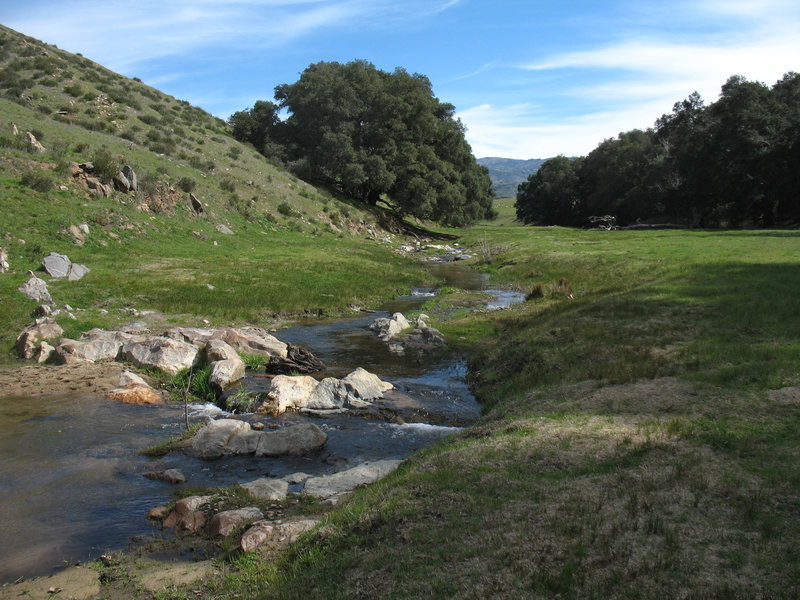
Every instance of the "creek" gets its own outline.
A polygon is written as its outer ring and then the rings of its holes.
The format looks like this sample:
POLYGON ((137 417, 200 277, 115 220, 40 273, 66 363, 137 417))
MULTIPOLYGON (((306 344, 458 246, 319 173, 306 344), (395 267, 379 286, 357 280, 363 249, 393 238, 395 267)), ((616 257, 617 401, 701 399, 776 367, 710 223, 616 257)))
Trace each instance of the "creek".
MULTIPOLYGON (((275 334, 280 340, 307 347, 328 366, 324 376, 341 377, 360 366, 394 384, 397 390, 388 393, 382 404, 398 409, 406 422, 396 423, 343 415, 320 418, 293 413, 278 417, 242 415, 247 420, 273 425, 311 419, 330 436, 323 453, 300 457, 266 458, 243 456, 204 461, 178 452, 157 459, 140 456, 137 451, 180 434, 183 427, 183 406, 140 407, 109 402, 95 396, 79 393, 40 398, 0 398, 0 583, 50 573, 66 565, 93 559, 106 552, 123 549, 130 543, 162 534, 143 517, 151 507, 170 502, 177 487, 143 477, 144 473, 177 467, 188 477, 185 486, 225 486, 266 476, 279 477, 296 472, 321 475, 368 460, 406 457, 474 422, 481 410, 465 383, 466 365, 462 359, 447 352, 397 353, 367 328, 374 319, 394 313, 417 311, 433 291, 417 290, 412 295, 395 299, 378 312, 332 321, 316 321, 285 328, 275 334)), ((451 287, 490 292, 492 309, 520 302, 521 294, 487 289, 488 277, 448 263, 430 268, 451 287)), ((219 415, 216 407, 191 405, 192 422, 219 415)), ((245 385, 257 391, 267 380, 255 376, 247 378, 245 385)))

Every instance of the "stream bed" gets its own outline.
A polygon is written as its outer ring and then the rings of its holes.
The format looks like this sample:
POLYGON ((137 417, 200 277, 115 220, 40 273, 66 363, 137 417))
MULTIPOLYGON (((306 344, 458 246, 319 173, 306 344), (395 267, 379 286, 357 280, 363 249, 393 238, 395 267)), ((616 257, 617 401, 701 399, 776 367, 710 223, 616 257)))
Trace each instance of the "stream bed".
MULTIPOLYGON (((162 533, 144 518, 149 508, 172 500, 176 486, 144 478, 143 473, 177 467, 188 477, 185 486, 224 486, 268 476, 279 477, 296 472, 318 475, 348 468, 370 459, 404 458, 474 422, 481 410, 465 383, 466 365, 460 358, 445 352, 395 353, 367 327, 375 318, 419 309, 433 291, 421 290, 388 303, 382 311, 331 321, 314 321, 282 329, 275 334, 280 340, 307 347, 328 366, 323 376, 341 377, 360 366, 394 384, 397 389, 387 393, 383 403, 413 417, 399 423, 342 415, 315 417, 292 413, 277 417, 243 414, 239 418, 271 426, 310 419, 330 436, 323 451, 306 456, 276 458, 236 456, 207 462, 179 452, 160 458, 141 457, 137 451, 180 434, 183 427, 183 406, 142 407, 113 403, 97 397, 79 393, 40 398, 0 398, 0 563, 0 583, 50 573, 73 562, 90 560, 106 552, 125 548, 129 543, 162 533)), ((487 276, 448 265, 434 266, 434 273, 445 278, 449 286, 475 290, 486 288, 487 276)), ((486 289, 494 298, 489 307, 503 307, 521 300, 520 294, 486 289)), ((191 406, 193 422, 220 415, 215 406, 191 406)), ((244 384, 257 391, 265 380, 251 375, 244 384)))

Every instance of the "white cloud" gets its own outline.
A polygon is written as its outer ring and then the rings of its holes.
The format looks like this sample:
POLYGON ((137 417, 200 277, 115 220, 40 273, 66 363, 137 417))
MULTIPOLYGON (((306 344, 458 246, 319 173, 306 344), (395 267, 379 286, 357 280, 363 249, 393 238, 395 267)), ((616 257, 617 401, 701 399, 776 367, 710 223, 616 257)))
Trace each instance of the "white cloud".
POLYGON ((525 104, 501 107, 485 104, 459 111, 457 115, 467 127, 467 138, 476 157, 495 156, 520 159, 547 158, 562 154, 569 156, 587 154, 605 139, 634 128, 646 128, 652 125, 655 119, 671 109, 672 103, 663 106, 660 102, 650 102, 619 110, 601 111, 554 121, 542 115, 537 107, 525 104))

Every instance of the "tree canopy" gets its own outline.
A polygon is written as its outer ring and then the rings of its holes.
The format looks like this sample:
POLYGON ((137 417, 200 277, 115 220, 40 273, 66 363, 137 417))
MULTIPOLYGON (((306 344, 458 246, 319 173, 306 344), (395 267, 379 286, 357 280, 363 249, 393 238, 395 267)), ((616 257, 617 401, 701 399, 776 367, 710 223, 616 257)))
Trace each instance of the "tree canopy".
POLYGON ((518 218, 526 223, 581 226, 592 216, 613 215, 621 225, 640 221, 670 221, 693 226, 713 227, 770 226, 800 223, 800 74, 788 73, 772 87, 737 76, 731 77, 722 87, 720 99, 707 106, 696 92, 674 106, 672 112, 659 118, 652 129, 628 131, 603 142, 585 157, 573 161, 561 156, 546 162, 518 188, 516 207, 518 218))
POLYGON ((458 226, 494 216, 492 205, 493 194, 487 168, 478 165, 465 138, 465 127, 454 116, 454 106, 437 100, 427 77, 399 68, 390 73, 379 70, 365 60, 346 63, 322 62, 309 65, 296 83, 278 85, 275 90, 275 103, 260 101, 251 110, 234 113, 229 121, 236 139, 250 142, 265 155, 282 160, 295 173, 307 180, 332 186, 351 197, 373 205, 382 199, 400 213, 458 226), (276 116, 282 109, 289 113, 284 121, 276 116))

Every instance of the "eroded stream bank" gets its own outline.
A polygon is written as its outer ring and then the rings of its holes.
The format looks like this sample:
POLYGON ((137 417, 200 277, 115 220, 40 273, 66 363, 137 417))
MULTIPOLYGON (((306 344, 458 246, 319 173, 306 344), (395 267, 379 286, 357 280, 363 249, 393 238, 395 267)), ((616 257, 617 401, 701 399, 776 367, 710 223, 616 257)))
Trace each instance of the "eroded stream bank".
MULTIPOLYGON (((398 390, 387 393, 383 402, 405 414, 405 422, 388 422, 343 415, 313 417, 292 413, 277 417, 244 414, 241 418, 271 426, 310 419, 324 430, 329 438, 323 451, 306 456, 277 458, 234 456, 206 462, 179 452, 156 460, 137 455, 138 450, 179 434, 183 426, 182 406, 142 407, 110 403, 97 396, 78 392, 42 398, 6 398, 0 401, 0 516, 5 542, 0 549, 0 582, 49 573, 69 563, 91 559, 109 550, 124 548, 130 541, 161 533, 143 518, 150 507, 171 500, 176 487, 142 477, 146 472, 178 468, 188 477, 185 486, 224 486, 264 477, 279 477, 299 471, 312 475, 329 473, 370 460, 405 457, 472 422, 480 412, 464 381, 466 370, 463 360, 443 352, 398 354, 367 328, 374 319, 398 311, 414 311, 428 298, 423 294, 396 299, 385 307, 385 311, 342 320, 295 325, 276 334, 283 341, 306 346, 327 364, 326 376, 340 377, 359 365, 393 383, 398 390)), ((452 265, 435 266, 438 275, 445 276, 450 287, 484 289, 487 277, 452 265)), ((193 421, 208 418, 205 410, 195 406, 193 421)), ((247 383, 256 389, 264 381, 254 376, 247 383)))

